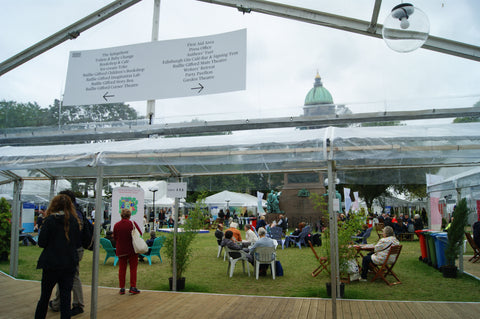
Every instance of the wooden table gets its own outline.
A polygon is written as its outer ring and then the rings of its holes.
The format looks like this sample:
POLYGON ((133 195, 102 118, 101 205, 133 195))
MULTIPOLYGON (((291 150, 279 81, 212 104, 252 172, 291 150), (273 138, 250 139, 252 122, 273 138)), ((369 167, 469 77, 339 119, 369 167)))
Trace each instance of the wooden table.
POLYGON ((353 245, 353 246, 356 250, 356 252, 355 259, 357 263, 360 270, 361 271, 362 266, 362 262, 364 255, 363 253, 366 252, 373 252, 375 248, 375 245, 371 244, 365 244, 361 245, 353 245))

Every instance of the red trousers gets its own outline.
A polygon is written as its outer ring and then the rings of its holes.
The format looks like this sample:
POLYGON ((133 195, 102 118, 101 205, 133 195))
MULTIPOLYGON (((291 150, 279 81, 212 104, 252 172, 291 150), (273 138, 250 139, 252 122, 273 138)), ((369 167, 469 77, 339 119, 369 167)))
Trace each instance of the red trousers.
POLYGON ((125 288, 127 261, 130 265, 130 287, 136 287, 137 277, 137 276, 138 255, 134 254, 132 255, 119 257, 119 282, 120 288, 125 288))

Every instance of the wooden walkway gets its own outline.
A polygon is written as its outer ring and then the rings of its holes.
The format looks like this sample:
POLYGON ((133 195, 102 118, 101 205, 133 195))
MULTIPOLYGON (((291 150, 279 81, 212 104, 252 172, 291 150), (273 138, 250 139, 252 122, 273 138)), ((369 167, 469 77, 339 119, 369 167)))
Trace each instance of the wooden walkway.
MULTIPOLYGON (((97 318, 193 318, 198 319, 225 318, 273 318, 277 319, 286 318, 331 318, 331 299, 268 297, 206 294, 200 293, 179 293, 155 291, 143 291, 138 295, 118 295, 118 288, 99 288, 98 295, 97 318)), ((463 318, 478 318, 480 311, 480 303, 442 302, 420 302, 349 300, 337 300, 337 318, 402 318, 463 318)), ((37 301, 40 295, 40 282, 33 281, 17 280, 0 272, 0 318, 33 318, 37 301)), ((90 318, 90 286, 84 286, 84 296, 86 303, 85 313, 75 316, 74 318, 90 318)), ((49 310, 46 318, 60 318, 59 314, 49 310)))

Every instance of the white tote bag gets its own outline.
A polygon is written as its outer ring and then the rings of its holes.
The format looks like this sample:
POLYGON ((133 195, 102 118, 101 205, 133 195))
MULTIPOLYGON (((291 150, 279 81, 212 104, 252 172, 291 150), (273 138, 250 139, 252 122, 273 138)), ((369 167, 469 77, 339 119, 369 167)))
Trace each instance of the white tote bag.
POLYGON ((131 231, 132 241, 133 247, 135 251, 135 253, 139 254, 143 254, 147 252, 148 251, 148 247, 146 243, 140 235, 133 221, 132 220, 133 230, 131 231))

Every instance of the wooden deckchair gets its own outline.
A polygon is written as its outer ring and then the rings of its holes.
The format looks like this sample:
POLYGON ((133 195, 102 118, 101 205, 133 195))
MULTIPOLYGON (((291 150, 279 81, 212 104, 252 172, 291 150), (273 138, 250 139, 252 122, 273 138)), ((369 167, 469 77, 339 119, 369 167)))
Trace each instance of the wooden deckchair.
POLYGON ((474 263, 480 260, 480 248, 477 246, 470 233, 466 232, 465 231, 466 238, 473 250, 474 255, 469 260, 469 261, 474 263))
POLYGON ((402 245, 392 245, 389 250, 389 252, 385 260, 382 265, 377 265, 373 263, 370 263, 371 268, 375 275, 371 281, 372 282, 379 278, 383 280, 386 284, 390 286, 398 284, 401 284, 401 282, 397 275, 394 273, 393 268, 395 265, 402 249, 402 245), (386 278, 387 275, 391 275, 398 281, 390 283, 386 278))
POLYGON ((309 242, 310 248, 311 248, 315 256, 319 262, 319 266, 312 272, 312 276, 315 277, 319 274, 324 270, 328 272, 329 272, 328 265, 328 258, 326 257, 319 257, 316 252, 310 240, 309 242))

